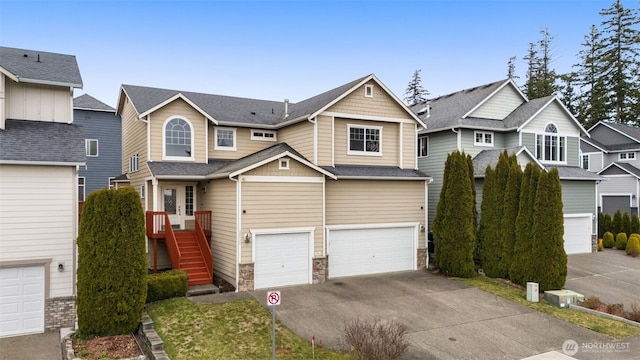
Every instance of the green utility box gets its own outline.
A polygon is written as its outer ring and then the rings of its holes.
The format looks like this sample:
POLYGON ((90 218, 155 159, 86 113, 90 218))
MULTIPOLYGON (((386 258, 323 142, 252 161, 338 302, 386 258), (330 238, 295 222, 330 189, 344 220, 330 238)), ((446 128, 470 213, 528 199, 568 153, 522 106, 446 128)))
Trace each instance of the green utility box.
POLYGON ((554 290, 550 291, 544 291, 544 299, 548 302, 558 307, 563 308, 568 308, 570 304, 577 304, 578 301, 584 301, 584 297, 583 295, 570 290, 554 290))

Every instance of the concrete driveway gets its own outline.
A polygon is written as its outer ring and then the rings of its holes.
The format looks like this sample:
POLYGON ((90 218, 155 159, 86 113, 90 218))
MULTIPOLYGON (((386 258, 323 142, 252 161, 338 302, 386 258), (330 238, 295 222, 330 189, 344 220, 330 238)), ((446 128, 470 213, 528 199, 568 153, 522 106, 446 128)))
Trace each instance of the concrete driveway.
MULTIPOLYGON (((574 339, 578 344, 591 343, 613 343, 613 339, 606 336, 543 314, 441 276, 421 271, 412 271, 392 274, 334 279, 324 284, 288 287, 280 289, 282 302, 277 309, 278 319, 300 336, 309 340, 313 336, 326 347, 345 348, 341 340, 341 330, 346 322, 355 319, 369 320, 377 317, 384 321, 396 321, 407 327, 410 345, 406 359, 521 359, 533 356, 542 359, 554 359, 567 358, 562 353, 563 342, 574 339)), ((574 357, 580 359, 629 359, 631 355, 640 353, 640 336, 621 341, 629 344, 631 352, 603 354, 579 351, 574 357)), ((251 294, 262 303, 266 303, 267 291, 255 291, 251 294)))
POLYGON ((631 310, 631 304, 635 302, 640 306, 640 257, 634 258, 625 254, 624 250, 606 249, 602 252, 587 254, 568 255, 568 274, 565 288, 575 291, 589 297, 597 297, 604 302, 612 304, 622 302, 627 310, 631 310))

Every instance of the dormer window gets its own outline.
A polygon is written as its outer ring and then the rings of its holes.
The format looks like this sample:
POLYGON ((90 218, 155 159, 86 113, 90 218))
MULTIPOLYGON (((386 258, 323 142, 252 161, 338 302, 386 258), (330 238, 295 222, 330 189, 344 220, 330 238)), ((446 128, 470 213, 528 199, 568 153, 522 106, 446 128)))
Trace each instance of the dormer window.
POLYGON ((365 91, 364 96, 369 98, 373 98, 373 85, 367 84, 364 89, 365 89, 365 91))
POLYGON ((183 118, 177 117, 166 120, 164 127, 164 148, 163 159, 172 159, 176 160, 193 159, 193 143, 192 139, 193 129, 189 121, 183 118))
POLYGON ((536 151, 536 158, 543 161, 550 162, 555 162, 562 163, 566 162, 566 136, 558 136, 558 129, 556 125, 551 122, 544 127, 544 134, 537 134, 535 147, 536 151))

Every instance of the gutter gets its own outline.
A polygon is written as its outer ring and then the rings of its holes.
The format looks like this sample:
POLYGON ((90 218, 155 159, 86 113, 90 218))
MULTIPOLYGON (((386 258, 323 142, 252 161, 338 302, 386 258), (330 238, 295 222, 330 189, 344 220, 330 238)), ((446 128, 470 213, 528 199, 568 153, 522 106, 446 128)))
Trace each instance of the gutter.
POLYGON ((0 160, 0 164, 13 165, 34 165, 57 166, 86 166, 86 162, 59 162, 39 161, 35 161, 13 160, 0 160))

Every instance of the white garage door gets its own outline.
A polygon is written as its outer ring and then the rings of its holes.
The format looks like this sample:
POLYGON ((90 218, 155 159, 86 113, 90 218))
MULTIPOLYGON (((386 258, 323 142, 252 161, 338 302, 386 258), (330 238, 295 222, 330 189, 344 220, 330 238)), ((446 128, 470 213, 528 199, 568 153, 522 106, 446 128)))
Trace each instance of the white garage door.
POLYGON ((262 234, 255 235, 254 246, 255 261, 254 264, 254 289, 270 288, 290 285, 307 284, 311 282, 311 232, 298 233, 262 234))
POLYGON ((591 214, 587 216, 564 216, 564 242, 565 252, 568 254, 591 253, 592 220, 591 214))
POLYGON ((44 332, 44 266, 38 266, 9 268, 0 268, 0 337, 44 332))
POLYGON ((329 278, 390 272, 416 269, 416 239, 417 233, 415 225, 410 227, 397 227, 329 230, 328 237, 329 245, 328 249, 329 259, 329 278))

